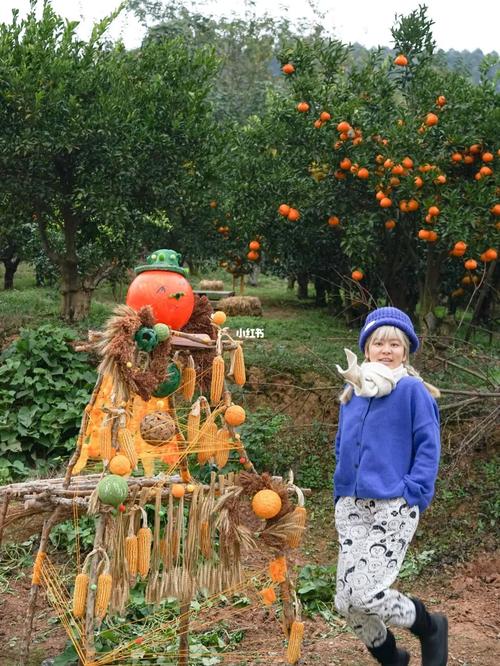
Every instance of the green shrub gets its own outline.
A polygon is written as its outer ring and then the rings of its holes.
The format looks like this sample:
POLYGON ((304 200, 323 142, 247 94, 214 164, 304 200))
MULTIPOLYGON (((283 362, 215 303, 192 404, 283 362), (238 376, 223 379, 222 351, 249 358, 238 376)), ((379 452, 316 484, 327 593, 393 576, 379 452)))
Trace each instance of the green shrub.
POLYGON ((89 366, 86 354, 75 352, 68 342, 76 337, 70 330, 50 325, 44 325, 34 330, 23 329, 19 338, 0 355, 0 461, 4 462, 4 469, 11 469, 12 476, 21 475, 23 470, 17 469, 15 461, 22 461, 43 471, 48 467, 60 465, 73 447, 84 408, 96 379, 95 371, 89 366))

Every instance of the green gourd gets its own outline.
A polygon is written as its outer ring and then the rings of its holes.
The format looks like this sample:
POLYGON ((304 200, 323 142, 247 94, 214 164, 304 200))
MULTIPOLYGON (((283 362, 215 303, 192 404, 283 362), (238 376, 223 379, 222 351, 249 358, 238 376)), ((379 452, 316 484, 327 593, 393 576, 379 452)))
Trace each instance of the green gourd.
POLYGON ((167 377, 157 388, 153 395, 159 398, 167 397, 173 393, 179 388, 181 381, 181 373, 178 367, 175 363, 170 363, 167 368, 167 377))
POLYGON ((126 480, 120 476, 116 475, 108 475, 100 480, 97 486, 98 496, 101 502, 104 504, 110 505, 116 508, 117 507, 124 502, 128 495, 128 485, 126 480))

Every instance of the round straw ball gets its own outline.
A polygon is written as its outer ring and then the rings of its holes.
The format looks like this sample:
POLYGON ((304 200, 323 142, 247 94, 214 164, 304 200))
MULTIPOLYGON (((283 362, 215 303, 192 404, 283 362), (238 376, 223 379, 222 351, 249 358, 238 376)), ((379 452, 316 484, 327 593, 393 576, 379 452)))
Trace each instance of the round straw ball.
POLYGON ((140 424, 140 433, 143 440, 148 444, 154 446, 160 446, 171 440, 176 431, 175 422, 168 413, 156 411, 144 416, 140 424))

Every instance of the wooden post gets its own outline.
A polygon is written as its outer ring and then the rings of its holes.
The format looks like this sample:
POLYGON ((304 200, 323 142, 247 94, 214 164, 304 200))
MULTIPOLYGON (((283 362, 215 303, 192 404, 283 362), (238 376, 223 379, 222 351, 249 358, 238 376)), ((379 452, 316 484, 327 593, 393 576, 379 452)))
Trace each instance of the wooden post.
POLYGON ((189 662, 189 618, 190 602, 189 600, 182 603, 180 607, 180 615, 179 632, 180 636, 179 645, 179 655, 178 666, 188 666, 189 662))
MULTIPOLYGON (((97 583, 97 575, 99 560, 97 554, 93 558, 90 566, 88 591, 86 609, 84 647, 86 661, 94 661, 95 654, 94 635, 94 608, 96 592, 95 587, 97 583)), ((101 514, 97 520, 96 531, 94 541, 94 549, 101 547, 103 540, 106 520, 106 516, 101 514)))
MULTIPOLYGON (((26 617, 25 631, 23 644, 21 648, 19 665, 23 666, 28 663, 29 652, 34 616, 40 583, 32 582, 26 617)), ((51 515, 47 517, 43 525, 39 547, 37 554, 46 553, 46 551, 49 535, 52 528, 58 521, 61 507, 57 507, 51 515)))
POLYGON ((4 497, 0 510, 0 546, 1 548, 4 527, 5 519, 7 513, 8 507, 10 500, 10 494, 11 493, 7 492, 4 497))
POLYGON ((244 275, 241 275, 240 278, 240 295, 244 296, 244 275))

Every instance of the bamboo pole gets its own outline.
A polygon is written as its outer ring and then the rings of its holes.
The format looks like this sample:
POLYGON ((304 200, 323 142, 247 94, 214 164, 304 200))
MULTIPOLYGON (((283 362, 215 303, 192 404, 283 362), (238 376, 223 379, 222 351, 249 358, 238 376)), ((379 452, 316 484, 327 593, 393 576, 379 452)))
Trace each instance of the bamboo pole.
POLYGON ((0 510, 0 546, 1 548, 4 527, 5 523, 5 518, 7 513, 8 507, 10 500, 10 493, 7 492, 4 496, 0 510))
MULTIPOLYGON (((87 663, 94 661, 95 655, 94 632, 94 621, 95 617, 94 610, 99 560, 98 556, 94 556, 91 563, 89 573, 89 580, 86 610, 84 648, 87 663)), ((97 520, 96 530, 93 549, 101 548, 103 540, 106 518, 106 514, 101 514, 97 520)))
POLYGON ((189 666, 189 623, 190 619, 189 615, 190 607, 190 600, 185 600, 180 607, 180 613, 179 632, 180 636, 179 643, 179 653, 178 666, 189 666))
MULTIPOLYGON (((27 609, 24 639, 21 649, 20 656, 20 666, 25 666, 28 662, 29 653, 33 624, 34 616, 40 583, 33 580, 30 591, 30 595, 27 609)), ((58 506, 54 511, 44 522, 41 535, 40 542, 37 554, 37 559, 41 554, 45 554, 51 529, 58 521, 58 517, 61 510, 58 506)))

